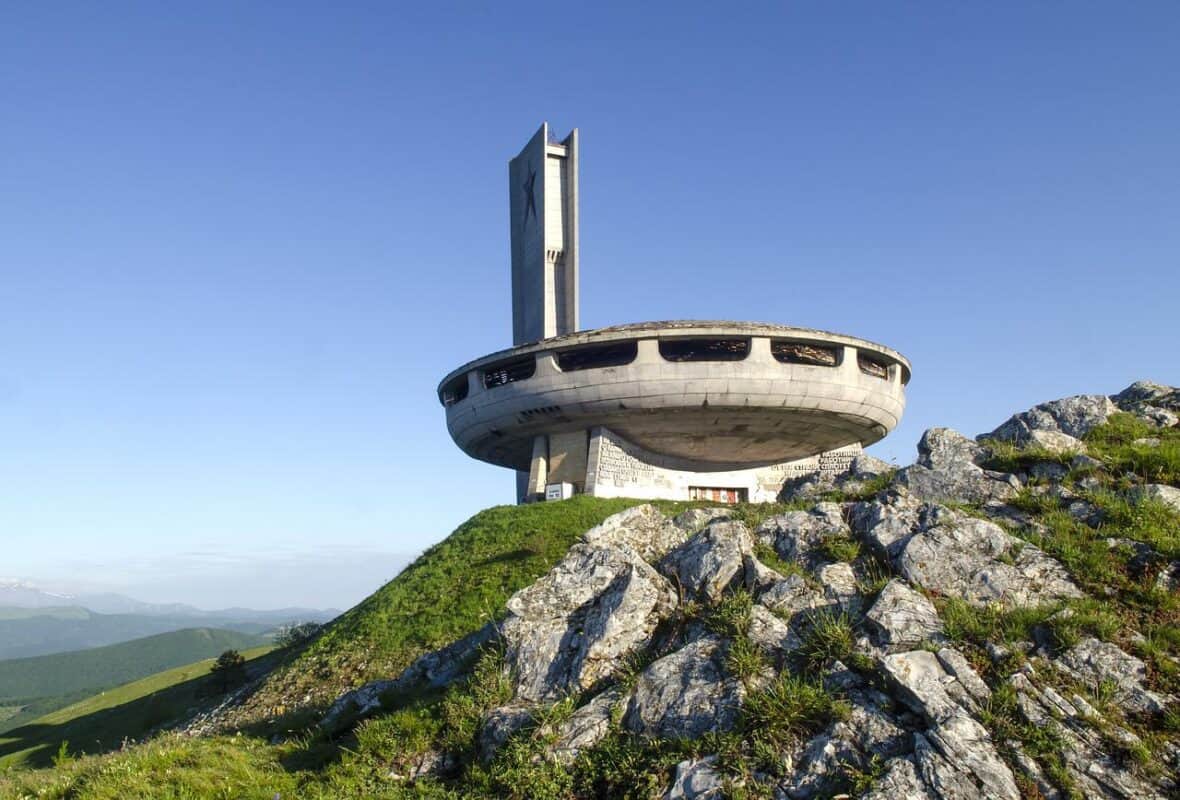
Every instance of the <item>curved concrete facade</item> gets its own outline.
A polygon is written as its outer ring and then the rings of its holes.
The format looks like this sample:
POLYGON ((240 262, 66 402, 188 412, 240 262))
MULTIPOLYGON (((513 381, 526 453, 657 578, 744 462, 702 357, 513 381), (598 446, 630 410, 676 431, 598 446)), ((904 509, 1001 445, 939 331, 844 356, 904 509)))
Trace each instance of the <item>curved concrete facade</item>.
POLYGON ((561 435, 603 426, 684 470, 706 472, 747 468, 795 460, 855 444, 868 445, 881 439, 897 425, 905 405, 904 388, 909 379, 910 363, 896 351, 862 339, 815 330, 753 323, 682 321, 633 324, 556 337, 484 356, 450 373, 438 387, 452 438, 469 456, 516 470, 529 470, 537 437, 561 435))

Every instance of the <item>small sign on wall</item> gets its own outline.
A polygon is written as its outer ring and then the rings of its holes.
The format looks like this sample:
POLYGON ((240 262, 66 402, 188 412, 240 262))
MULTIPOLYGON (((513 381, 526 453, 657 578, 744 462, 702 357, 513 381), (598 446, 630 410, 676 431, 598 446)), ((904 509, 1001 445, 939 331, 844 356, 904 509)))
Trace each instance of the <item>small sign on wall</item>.
POLYGON ((547 484, 545 496, 546 501, 562 500, 570 498, 574 495, 574 487, 572 483, 563 482, 559 483, 547 484))

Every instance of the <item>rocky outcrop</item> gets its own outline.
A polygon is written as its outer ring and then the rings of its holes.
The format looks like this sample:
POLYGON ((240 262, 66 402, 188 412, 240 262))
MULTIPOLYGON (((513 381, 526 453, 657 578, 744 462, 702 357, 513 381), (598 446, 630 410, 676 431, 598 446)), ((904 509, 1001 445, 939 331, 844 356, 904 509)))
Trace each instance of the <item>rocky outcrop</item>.
POLYGON ((980 503, 1011 498, 1022 485, 1015 475, 983 469, 979 464, 986 459, 986 450, 956 431, 943 428, 926 430, 918 446, 919 457, 917 463, 898 471, 896 483, 907 488, 915 498, 933 502, 957 502, 980 503))
POLYGON ((709 523, 705 529, 671 551, 660 562, 659 567, 686 596, 715 602, 725 592, 744 582, 746 560, 753 550, 753 541, 743 523, 726 520, 718 520, 709 523))
POLYGON ((1117 700, 1123 707, 1134 713, 1146 714, 1161 713, 1165 710, 1168 700, 1146 688, 1146 666, 1142 660, 1125 652, 1112 643, 1103 642, 1091 637, 1085 639, 1069 649, 1055 662, 1055 666, 1078 680, 1084 685, 1097 686, 1105 682, 1112 683, 1118 695, 1117 700))
POLYGON ((920 530, 910 538, 895 559, 895 565, 901 575, 914 584, 943 595, 956 596, 976 606, 996 602, 1009 606, 1035 605, 1061 599, 1081 597, 1081 593, 1060 564, 1032 545, 1016 539, 995 524, 981 519, 952 515, 931 526, 920 530))
POLYGON ((1019 800, 1020 796, 1011 770, 999 755, 986 729, 970 712, 971 702, 966 707, 957 701, 970 698, 970 693, 955 677, 946 672, 936 655, 924 650, 889 655, 882 661, 886 675, 899 689, 901 698, 923 717, 929 726, 923 733, 915 735, 915 758, 919 771, 936 796, 950 798, 988 797, 1006 800, 1019 800))
POLYGON ((528 701, 555 700, 570 692, 582 691, 610 675, 623 657, 645 645, 661 618, 674 609, 678 601, 674 587, 631 548, 577 543, 550 573, 508 600, 508 615, 500 628, 505 650, 505 661, 518 697, 528 701))
POLYGON ((1180 489, 1168 485, 1158 484, 1146 484, 1131 490, 1130 495, 1131 501, 1138 501, 1147 500, 1163 504, 1175 511, 1180 511, 1180 489))
POLYGON ((639 677, 632 692, 622 723, 626 729, 639 734, 669 738, 682 737, 698 737, 708 732, 728 730, 735 725, 745 690, 740 681, 728 675, 723 662, 724 646, 719 637, 711 636, 696 641, 652 663, 639 677))
POLYGON ((890 650, 908 649, 923 643, 942 639, 943 625, 932 603, 924 596, 910 588, 904 581, 893 579, 883 589, 866 615, 866 623, 875 632, 880 645, 890 650))
POLYGON ((1180 424, 1180 389, 1147 381, 1139 381, 1111 398, 1119 409, 1136 415, 1160 427, 1174 427, 1180 424))
POLYGON ((667 800, 721 800, 724 796, 725 782, 722 776, 714 767, 716 756, 681 762, 676 766, 672 785, 664 796, 667 800))
MULTIPOLYGON (((746 527, 749 510, 691 509, 671 518, 652 505, 635 506, 591 529, 547 574, 509 599, 503 621, 418 661, 397 680, 370 684, 343 696, 324 720, 329 732, 379 710, 390 695, 415 686, 442 687, 460 677, 479 647, 501 647, 511 697, 483 713, 466 756, 492 765, 508 743, 538 741, 533 759, 576 771, 588 750, 611 754, 620 739, 640 744, 635 753, 667 739, 705 744, 662 752, 660 784, 666 798, 719 798, 735 791, 798 800, 852 794, 872 800, 936 800, 1091 797, 1118 800, 1180 796, 1180 741, 1159 725, 1180 715, 1180 706, 1162 675, 1180 662, 1151 660, 1161 644, 1125 627, 1105 641, 1093 637, 1082 616, 1102 613, 1084 599, 1083 585, 1113 605, 1116 595, 1079 572, 1068 541, 1055 543, 1039 507, 1052 506, 1060 524, 1102 555, 1108 550, 1135 583, 1136 602, 1180 588, 1180 562, 1164 537, 1106 530, 1119 513, 1112 500, 1180 507, 1180 487, 1134 475, 1110 476, 1111 460, 1095 439, 1091 455, 1047 456, 1042 451, 1082 451, 1084 437, 1119 408, 1161 426, 1180 413, 1180 392, 1143 382, 1112 398, 1081 396, 1043 404, 1013 417, 978 442, 945 427, 925 431, 915 464, 900 470, 872 499, 815 502, 746 527), (800 683, 770 706, 793 723, 769 744, 757 738, 751 716, 789 676, 800 683), (998 448, 989 439, 1011 442, 1021 455, 1012 474, 987 470, 998 448), (572 713, 546 717, 548 705, 575 701, 572 713), (1073 574, 1050 553, 1062 553, 1073 574)), ((824 490, 889 473, 888 466, 861 455, 853 469, 824 490)), ((1173 434, 1162 428, 1139 447, 1158 447, 1173 434)), ((1157 635, 1171 622, 1152 620, 1157 635)), ((1152 520, 1168 513, 1152 505, 1152 520)))
POLYGON ((1110 398, 1103 395, 1081 395, 1040 404, 1025 412, 1018 413, 983 438, 1012 442, 1018 445, 1040 445, 1055 450, 1068 450, 1085 451, 1081 439, 1094 428, 1104 423, 1117 408, 1110 398))
POLYGON ((851 534, 845 521, 841 504, 820 502, 808 511, 794 511, 768 518, 755 530, 755 537, 759 543, 773 548, 783 560, 811 564, 820 558, 819 549, 828 538, 845 538, 851 534))

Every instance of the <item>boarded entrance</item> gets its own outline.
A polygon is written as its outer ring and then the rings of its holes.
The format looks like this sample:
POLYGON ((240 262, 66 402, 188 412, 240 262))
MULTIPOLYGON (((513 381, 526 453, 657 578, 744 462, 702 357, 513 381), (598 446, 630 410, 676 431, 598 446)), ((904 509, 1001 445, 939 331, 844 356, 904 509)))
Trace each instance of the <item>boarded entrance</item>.
POLYGON ((747 502, 747 489, 741 488, 703 487, 689 486, 689 495, 691 500, 706 500, 730 504, 742 502, 747 502))

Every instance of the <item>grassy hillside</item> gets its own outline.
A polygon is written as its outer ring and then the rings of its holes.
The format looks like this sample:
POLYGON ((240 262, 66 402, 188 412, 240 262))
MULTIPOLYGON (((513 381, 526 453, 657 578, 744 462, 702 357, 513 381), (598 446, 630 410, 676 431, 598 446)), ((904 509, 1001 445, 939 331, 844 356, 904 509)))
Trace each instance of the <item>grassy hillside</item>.
POLYGON ((580 534, 612 514, 643 501, 578 497, 561 503, 492 507, 472 517, 445 540, 427 551, 389 583, 329 625, 325 633, 275 673, 231 720, 236 725, 260 723, 273 732, 299 729, 309 715, 291 712, 298 707, 323 708, 346 689, 396 674, 420 654, 449 644, 501 615, 507 598, 545 573, 563 555, 580 534))
MULTIPOLYGON (((28 609, 5 608, 0 614, 0 659, 24 658, 104 646, 169 632, 192 628, 203 623, 192 618, 129 614, 98 614, 82 608, 28 609)), ((216 623, 217 628, 257 634, 274 626, 262 623, 239 623, 226 621, 216 623)), ((0 694, 5 693, 0 685, 0 694)))
POLYGON ((196 628, 157 635, 118 644, 86 650, 20 659, 0 661, 0 705, 16 705, 15 700, 66 695, 118 685, 180 665, 215 656, 228 649, 244 649, 264 644, 264 639, 260 635, 205 628, 196 628))
MULTIPOLYGON (((734 733, 705 740, 652 740, 613 733, 566 769, 538 756, 547 742, 543 723, 560 719, 574 707, 565 701, 543 711, 537 728, 524 734, 486 766, 471 755, 484 713, 508 700, 494 655, 485 656, 467 681, 439 693, 393 700, 388 709, 337 740, 317 733, 273 739, 272 734, 300 730, 312 715, 291 711, 307 698, 308 707, 323 707, 344 689, 370 679, 391 677, 420 653, 446 644, 501 616, 507 596, 543 574, 587 528, 636 501, 607 501, 581 497, 567 502, 491 509, 478 514, 371 597, 341 617, 303 651, 275 653, 265 658, 280 662, 251 700, 226 722, 229 736, 191 737, 168 734, 122 752, 83 758, 63 757, 52 770, 0 772, 0 798, 258 798, 332 798, 650 796, 666 787, 671 766, 683 758, 721 751, 740 759, 763 729, 788 726, 779 706, 751 704, 752 713, 734 733), (398 782, 390 773, 406 775, 428 751, 456 756, 460 774, 444 781, 398 782)), ((1139 479, 1180 485, 1180 431, 1152 431, 1159 444, 1142 444, 1142 427, 1121 415, 1086 438, 1101 467, 1070 466, 1065 483, 1104 511, 1104 523, 1091 529, 1058 508, 1034 485, 1014 500, 1037 524, 1014 531, 1057 556, 1073 579, 1104 601, 1080 601, 1063 624, 1118 642, 1147 661, 1152 688, 1180 693, 1174 658, 1180 655, 1180 601, 1153 588, 1155 571, 1136 572, 1130 549, 1110 547, 1107 536, 1149 544, 1161 558, 1180 558, 1176 514, 1126 492, 1139 479), (1140 641, 1126 635, 1131 626, 1148 634, 1140 641)), ((991 620, 993 609, 958 611, 936 597, 952 640, 969 651, 991 620)), ((72 741, 82 742, 111 726, 102 714, 128 714, 135 702, 101 710, 71 709, 72 741)), ((999 452, 994 467, 1011 470, 1058 457, 1036 450, 999 452)), ((766 697, 786 703, 808 698, 781 680, 766 697)), ((60 732, 23 758, 40 765, 52 757, 60 732)), ((748 523, 782 508, 744 505, 733 510, 748 523)), ((817 706, 800 724, 799 735, 809 735, 828 712, 817 706)), ((5 759, 35 740, 29 734, 24 743, 0 743, 0 771, 5 759)), ((708 621, 727 618, 720 609, 703 609, 708 621)), ((189 680, 159 694, 180 690, 196 695, 189 680)), ((1136 729, 1145 742, 1160 732, 1136 729)), ((960 511, 983 514, 981 508, 964 505, 960 511)))
MULTIPOLYGON (((64 742, 70 752, 102 752, 118 746, 125 740, 141 737, 153 728, 182 714, 216 692, 207 679, 215 658, 208 658, 167 670, 94 695, 45 715, 19 728, 0 735, 0 770, 24 763, 46 767, 64 742)), ((263 657, 273 649, 270 644, 241 651, 255 669, 267 666, 263 657)))

